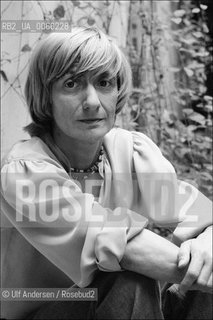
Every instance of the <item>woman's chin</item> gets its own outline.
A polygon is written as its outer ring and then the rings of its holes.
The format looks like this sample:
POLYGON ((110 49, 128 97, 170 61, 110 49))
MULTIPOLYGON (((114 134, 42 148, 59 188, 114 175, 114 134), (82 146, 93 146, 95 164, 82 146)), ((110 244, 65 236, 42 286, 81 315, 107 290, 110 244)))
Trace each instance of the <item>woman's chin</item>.
POLYGON ((111 128, 101 127, 90 127, 89 129, 79 132, 79 135, 77 137, 78 140, 86 141, 91 143, 93 142, 97 142, 98 140, 102 140, 107 133, 111 130, 111 128))

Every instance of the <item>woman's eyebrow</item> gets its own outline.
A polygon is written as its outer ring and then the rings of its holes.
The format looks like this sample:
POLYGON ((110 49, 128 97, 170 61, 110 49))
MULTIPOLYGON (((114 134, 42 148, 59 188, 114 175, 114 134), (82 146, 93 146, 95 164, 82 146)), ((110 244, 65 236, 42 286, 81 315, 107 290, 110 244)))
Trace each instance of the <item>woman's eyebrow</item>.
POLYGON ((81 77, 83 77, 83 75, 82 74, 78 74, 76 75, 75 73, 69 72, 65 74, 61 77, 61 79, 66 80, 70 79, 75 80, 81 77))
POLYGON ((111 72, 107 71, 105 72, 104 72, 98 75, 100 76, 97 77, 111 78, 115 78, 115 75, 111 72))
MULTIPOLYGON (((72 73, 72 71, 71 71, 67 73, 62 76, 61 79, 65 80, 65 81, 69 79, 76 80, 84 78, 86 76, 87 72, 83 72, 78 74, 72 73)), ((112 79, 116 77, 113 73, 114 72, 106 71, 104 72, 97 75, 98 80, 99 78, 103 78, 112 79)), ((95 73, 94 76, 95 77, 96 77, 95 73)))

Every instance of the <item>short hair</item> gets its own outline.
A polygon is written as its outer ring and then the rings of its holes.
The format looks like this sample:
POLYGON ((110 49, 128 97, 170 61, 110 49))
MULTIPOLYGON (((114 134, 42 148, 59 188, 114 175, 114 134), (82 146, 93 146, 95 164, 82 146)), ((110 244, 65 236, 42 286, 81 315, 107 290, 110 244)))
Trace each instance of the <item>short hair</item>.
POLYGON ((113 75, 117 77, 118 97, 116 108, 116 114, 119 113, 126 103, 131 90, 132 82, 131 68, 125 56, 113 39, 106 35, 96 27, 73 27, 70 33, 52 33, 40 42, 33 53, 30 64, 29 71, 25 87, 25 94, 32 121, 25 129, 31 136, 41 136, 47 132, 51 132, 53 119, 52 113, 51 96, 51 92, 53 83, 66 74, 71 72, 76 76, 84 72, 93 71, 97 75, 112 69, 113 75))

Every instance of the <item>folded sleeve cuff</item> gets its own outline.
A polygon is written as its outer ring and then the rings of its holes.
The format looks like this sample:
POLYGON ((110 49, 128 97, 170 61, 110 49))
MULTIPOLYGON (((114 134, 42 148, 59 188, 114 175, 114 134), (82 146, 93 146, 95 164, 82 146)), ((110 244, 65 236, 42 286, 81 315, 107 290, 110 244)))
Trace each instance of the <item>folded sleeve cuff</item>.
POLYGON ((109 272, 120 271, 122 270, 120 263, 123 257, 127 243, 138 234, 142 231, 144 227, 148 224, 148 220, 144 217, 128 209, 124 208, 118 208, 113 211, 113 220, 106 221, 102 229, 96 238, 95 245, 95 249, 96 261, 97 265, 100 270, 109 272), (116 220, 114 219, 116 216, 116 220))

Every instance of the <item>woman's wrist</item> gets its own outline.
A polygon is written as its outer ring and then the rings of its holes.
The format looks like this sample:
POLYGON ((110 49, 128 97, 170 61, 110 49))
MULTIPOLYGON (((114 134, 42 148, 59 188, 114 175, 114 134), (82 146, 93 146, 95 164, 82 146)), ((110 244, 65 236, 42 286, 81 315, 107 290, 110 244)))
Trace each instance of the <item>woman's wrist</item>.
POLYGON ((179 270, 177 265, 179 249, 178 247, 166 239, 161 237, 150 231, 145 229, 127 244, 124 256, 120 263, 122 268, 139 273, 143 274, 154 279, 159 280, 175 283, 180 283, 184 276, 185 272, 184 270, 179 270))

